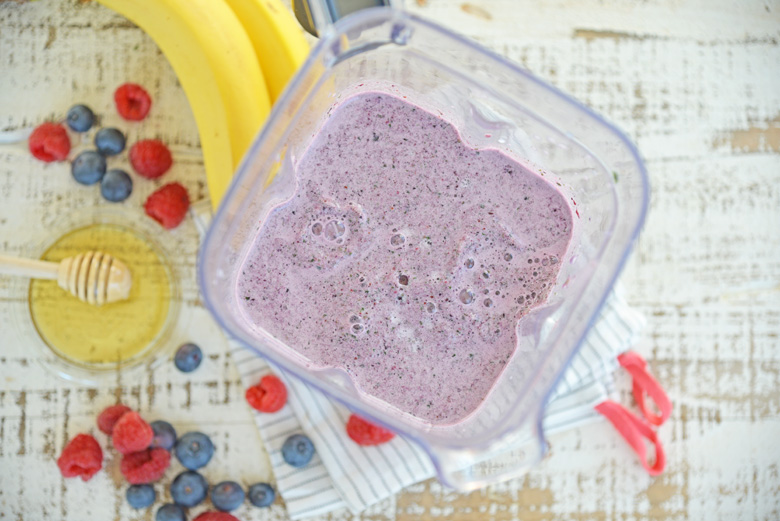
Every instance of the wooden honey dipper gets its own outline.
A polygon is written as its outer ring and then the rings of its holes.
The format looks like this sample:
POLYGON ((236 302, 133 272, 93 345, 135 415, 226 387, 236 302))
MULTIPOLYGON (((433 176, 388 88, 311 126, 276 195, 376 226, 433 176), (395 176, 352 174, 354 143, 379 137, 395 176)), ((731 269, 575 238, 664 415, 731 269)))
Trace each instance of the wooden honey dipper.
POLYGON ((104 304, 127 299, 132 285, 132 278, 129 270, 125 264, 109 254, 97 251, 89 251, 62 260, 58 263, 0 255, 0 274, 13 275, 44 279, 57 280, 59 286, 81 300, 90 304, 99 306, 104 304))

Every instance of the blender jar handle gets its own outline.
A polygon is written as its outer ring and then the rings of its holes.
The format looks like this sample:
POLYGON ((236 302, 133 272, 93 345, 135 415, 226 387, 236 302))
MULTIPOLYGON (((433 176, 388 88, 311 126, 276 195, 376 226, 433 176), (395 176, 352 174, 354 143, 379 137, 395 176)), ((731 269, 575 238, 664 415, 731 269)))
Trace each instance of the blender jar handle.
POLYGON ((541 425, 535 422, 535 425, 512 434, 484 450, 454 449, 437 446, 431 447, 430 455, 440 481, 445 485, 464 492, 472 491, 494 483, 502 482, 523 475, 542 460, 547 453, 549 446, 542 433, 541 425))
POLYGON ((356 11, 368 8, 381 7, 402 8, 404 0, 293 0, 292 4, 294 13, 301 26, 308 32, 314 36, 318 36, 340 19, 356 11))

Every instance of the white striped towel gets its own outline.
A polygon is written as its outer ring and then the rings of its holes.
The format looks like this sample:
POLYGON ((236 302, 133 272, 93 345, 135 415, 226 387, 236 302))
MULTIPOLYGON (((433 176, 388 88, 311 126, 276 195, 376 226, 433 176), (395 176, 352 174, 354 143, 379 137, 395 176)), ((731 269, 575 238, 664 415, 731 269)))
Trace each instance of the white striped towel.
MULTIPOLYGON (((256 413, 255 420, 270 457, 279 491, 286 503, 290 517, 296 519, 322 514, 345 507, 357 513, 406 487, 435 475, 433 466, 422 448, 400 436, 385 444, 373 447, 360 447, 346 436, 345 426, 350 413, 347 409, 303 382, 271 367, 265 360, 235 340, 229 339, 232 354, 245 388, 255 384, 265 374, 273 372, 283 379, 289 390, 288 402, 282 410, 272 414, 256 413), (313 459, 305 468, 297 469, 286 464, 281 457, 281 446, 288 436, 302 431, 311 438, 317 450, 313 459)), ((613 293, 607 300, 601 314, 578 353, 573 359, 547 405, 543 425, 546 434, 563 431, 600 418, 594 406, 606 399, 613 390, 612 374, 618 367, 617 356, 634 344, 644 323, 643 317, 628 306, 620 295, 613 293)), ((195 204, 193 210, 197 226, 204 232, 210 219, 210 204, 206 201, 195 204)))

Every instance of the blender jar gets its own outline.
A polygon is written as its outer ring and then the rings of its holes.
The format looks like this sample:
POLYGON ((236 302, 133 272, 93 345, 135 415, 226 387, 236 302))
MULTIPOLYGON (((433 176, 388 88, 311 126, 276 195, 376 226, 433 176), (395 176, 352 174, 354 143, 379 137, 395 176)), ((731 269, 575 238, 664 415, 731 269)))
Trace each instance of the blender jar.
POLYGON ((645 217, 649 193, 647 174, 635 148, 622 133, 584 106, 497 55, 433 23, 397 10, 376 7, 351 14, 320 34, 321 39, 272 111, 270 118, 245 157, 204 241, 199 260, 199 277, 206 304, 225 330, 284 370, 305 381, 366 418, 417 442, 428 452, 442 482, 464 491, 520 475, 543 457, 546 450, 541 424, 544 406, 557 381, 592 324, 623 265, 645 217), (454 124, 469 147, 498 149, 558 182, 577 213, 575 233, 549 300, 517 322, 517 349, 482 406, 464 420, 452 425, 428 425, 357 390, 343 369, 317 368, 274 336, 242 320, 236 288, 240 268, 267 214, 294 193, 296 165, 327 117, 328 110, 344 98, 366 91, 384 91, 412 102, 454 124))

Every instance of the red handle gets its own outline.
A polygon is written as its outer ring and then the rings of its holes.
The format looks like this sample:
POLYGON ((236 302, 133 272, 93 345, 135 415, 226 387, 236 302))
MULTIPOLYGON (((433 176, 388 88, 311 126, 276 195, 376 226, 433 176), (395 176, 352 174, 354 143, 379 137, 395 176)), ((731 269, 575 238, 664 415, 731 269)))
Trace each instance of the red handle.
POLYGON ((643 416, 652 424, 660 426, 670 417, 672 409, 672 403, 661 386, 647 370, 647 363, 641 356, 636 353, 628 351, 618 356, 618 360, 621 366, 625 368, 633 378, 633 394, 639 408, 643 416), (648 409, 645 400, 645 395, 649 395, 661 412, 660 416, 655 414, 648 409))
POLYGON ((615 402, 608 400, 597 405, 595 409, 609 420, 638 456, 643 466, 651 476, 661 475, 665 467, 665 455, 662 445, 655 432, 650 427, 621 405, 615 402), (653 465, 648 464, 646 446, 644 438, 651 442, 655 448, 655 461, 653 465))

